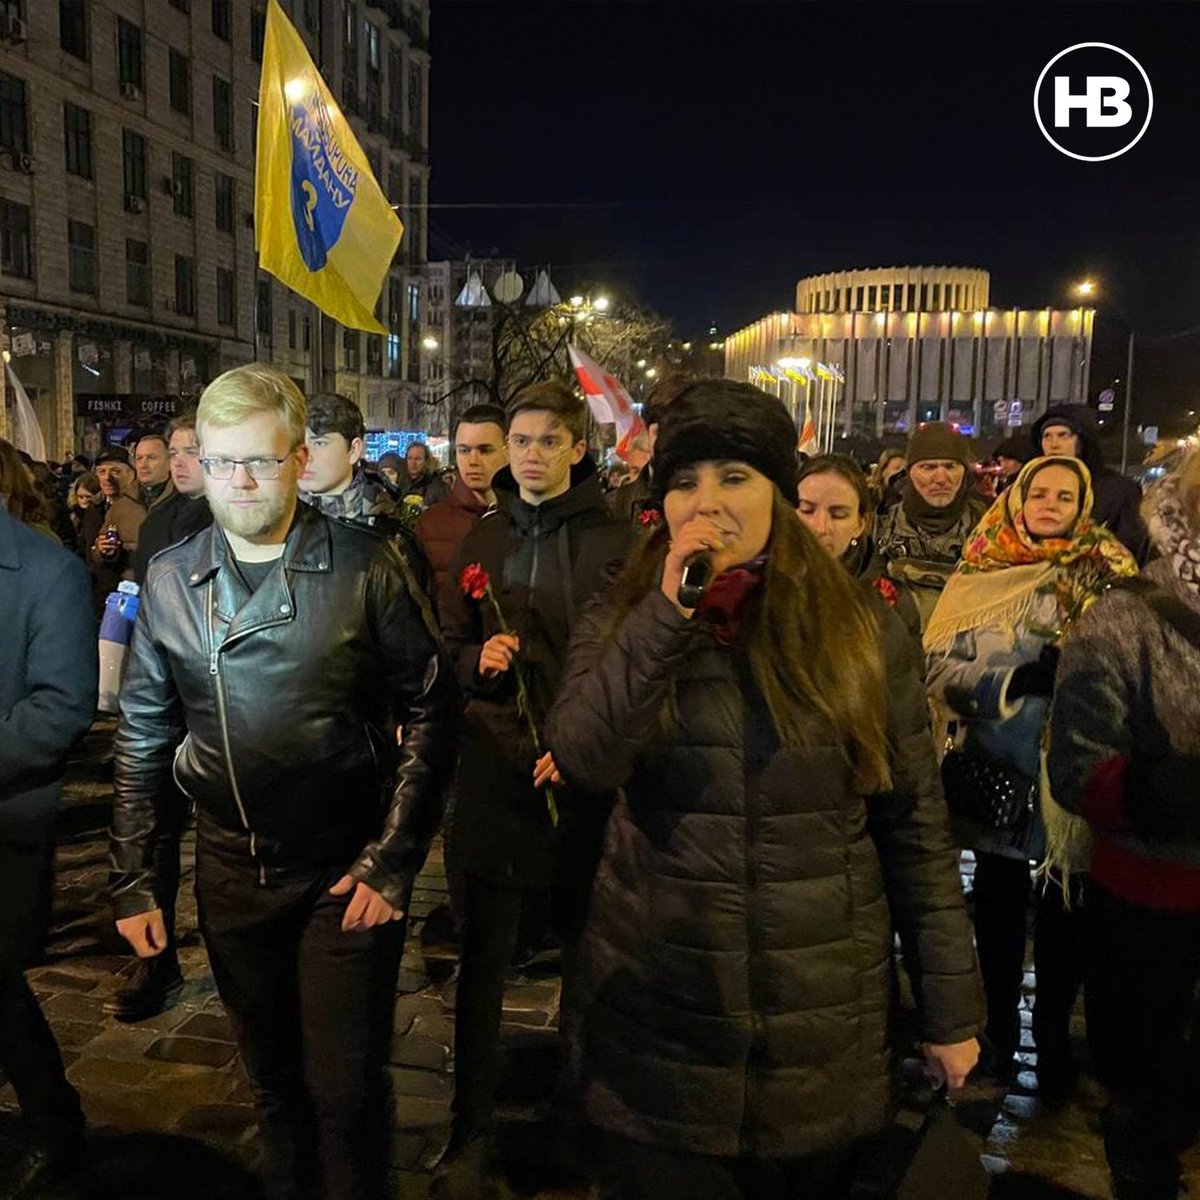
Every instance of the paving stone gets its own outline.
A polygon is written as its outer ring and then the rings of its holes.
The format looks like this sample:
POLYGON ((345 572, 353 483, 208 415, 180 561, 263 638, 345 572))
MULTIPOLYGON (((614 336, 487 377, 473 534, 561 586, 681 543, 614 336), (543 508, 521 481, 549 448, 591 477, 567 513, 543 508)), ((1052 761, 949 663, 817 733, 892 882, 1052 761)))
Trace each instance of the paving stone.
POLYGON ((157 1063, 141 1059, 111 1059, 87 1056, 76 1061, 68 1072, 68 1078, 78 1088, 85 1091, 104 1089, 121 1089, 145 1084, 162 1075, 157 1063))
POLYGON ((203 1011, 189 1017, 177 1030, 179 1036, 199 1038, 234 1043, 236 1038, 232 1023, 227 1016, 203 1011))
POLYGON ((391 1060, 394 1065, 429 1070, 441 1070, 446 1064, 449 1051, 447 1047, 430 1038, 417 1035, 398 1035, 393 1038, 391 1060))
POLYGON ((61 1020, 91 1023, 102 1023, 105 1019, 101 999, 96 996, 76 991, 59 993, 51 996, 42 1003, 43 1014, 51 1024, 61 1020))
POLYGON ((423 1133, 404 1133, 398 1132, 393 1135, 391 1146, 391 1162, 393 1167, 411 1170, 418 1167, 429 1138, 423 1133))
POLYGON ((438 1101, 443 1100, 448 1104, 452 1097, 453 1087, 448 1077, 435 1071, 394 1067, 389 1070, 398 1104, 403 1106, 408 1097, 438 1101))
POLYGON ((506 1007, 503 1016, 506 1024, 530 1028, 550 1028, 550 1018, 548 1014, 540 1011, 520 1010, 511 1010, 506 1007))
POLYGON ((425 973, 401 968, 397 982, 397 993, 405 994, 418 992, 429 986, 431 981, 425 973))
POLYGON ((203 1138, 220 1143, 237 1143, 252 1133, 256 1127, 256 1115, 253 1109, 244 1105, 224 1104, 200 1105, 190 1109, 176 1122, 174 1129, 179 1133, 203 1138))
POLYGON ((179 1036, 168 1036, 153 1043, 147 1051, 147 1057, 165 1062, 182 1063, 218 1068, 228 1065, 235 1058, 236 1050, 233 1044, 179 1036))
POLYGON ((423 1014, 441 1016, 442 1006, 438 996, 417 993, 402 996, 397 999, 394 1010, 393 1029, 398 1034, 404 1034, 409 1032, 416 1017, 423 1014))
POLYGON ((449 1049, 454 1045, 454 1022, 445 1016, 430 1012, 421 1012, 416 1015, 409 1030, 411 1035, 431 1040, 449 1049))
POLYGON ((62 990, 84 992, 92 991, 97 986, 98 978, 94 976, 90 977, 59 969, 47 969, 36 973, 34 977, 39 989, 51 991, 58 991, 62 990))
POLYGON ((54 1025, 54 1035, 61 1049, 80 1049, 98 1037, 103 1032, 103 1025, 81 1022, 60 1021, 54 1025))
POLYGON ((450 1117, 449 1101, 441 1102, 432 1099, 419 1097, 404 1097, 397 1100, 397 1124, 399 1129, 410 1131, 426 1129, 448 1124, 450 1117))

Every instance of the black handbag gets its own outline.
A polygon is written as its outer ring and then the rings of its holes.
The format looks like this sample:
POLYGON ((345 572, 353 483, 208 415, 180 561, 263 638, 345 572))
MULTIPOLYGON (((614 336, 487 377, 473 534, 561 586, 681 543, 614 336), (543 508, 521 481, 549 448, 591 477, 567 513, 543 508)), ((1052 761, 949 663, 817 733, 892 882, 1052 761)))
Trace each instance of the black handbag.
POLYGON ((946 802, 952 815, 987 829, 1019 836, 1026 831, 1032 818, 1039 791, 1037 779, 977 751, 951 746, 942 760, 941 775, 946 802))

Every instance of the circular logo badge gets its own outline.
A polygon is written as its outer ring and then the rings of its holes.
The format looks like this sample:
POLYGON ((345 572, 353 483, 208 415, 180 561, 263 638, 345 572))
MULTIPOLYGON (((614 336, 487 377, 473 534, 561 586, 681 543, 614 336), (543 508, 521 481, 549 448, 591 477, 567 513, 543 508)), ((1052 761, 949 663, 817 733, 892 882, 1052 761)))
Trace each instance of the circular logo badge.
POLYGON ((1042 134, 1060 152, 1079 161, 1100 162, 1115 158, 1132 148, 1146 132, 1153 112, 1153 93, 1147 74, 1134 57, 1117 46, 1099 42, 1082 42, 1056 53, 1039 74, 1034 93, 1034 114, 1042 134))

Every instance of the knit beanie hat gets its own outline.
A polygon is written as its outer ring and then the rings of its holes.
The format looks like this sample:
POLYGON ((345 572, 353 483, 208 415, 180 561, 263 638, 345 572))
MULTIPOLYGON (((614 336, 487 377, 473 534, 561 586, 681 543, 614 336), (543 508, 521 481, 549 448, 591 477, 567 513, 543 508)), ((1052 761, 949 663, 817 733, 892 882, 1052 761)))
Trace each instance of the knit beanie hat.
POLYGON ((917 428, 910 436, 907 449, 907 459, 909 466, 922 461, 935 460, 953 461, 966 465, 970 465, 969 440, 946 422, 931 422, 917 428))
POLYGON ((677 471, 701 461, 735 460, 747 463, 771 480, 789 502, 794 504, 796 481, 796 427, 782 401, 748 384, 724 380, 705 380, 697 382, 672 399, 661 415, 653 462, 653 478, 658 496, 661 500, 677 471))

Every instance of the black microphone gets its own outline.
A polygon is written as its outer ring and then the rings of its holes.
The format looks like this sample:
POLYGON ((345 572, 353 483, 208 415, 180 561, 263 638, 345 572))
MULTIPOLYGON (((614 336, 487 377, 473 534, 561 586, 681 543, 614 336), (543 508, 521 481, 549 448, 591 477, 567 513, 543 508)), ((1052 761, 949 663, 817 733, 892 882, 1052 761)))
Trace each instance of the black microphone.
POLYGON ((711 552, 705 550, 692 553, 684 561, 682 576, 678 592, 678 601, 681 607, 687 609, 694 609, 707 591, 713 576, 713 562, 711 552))

